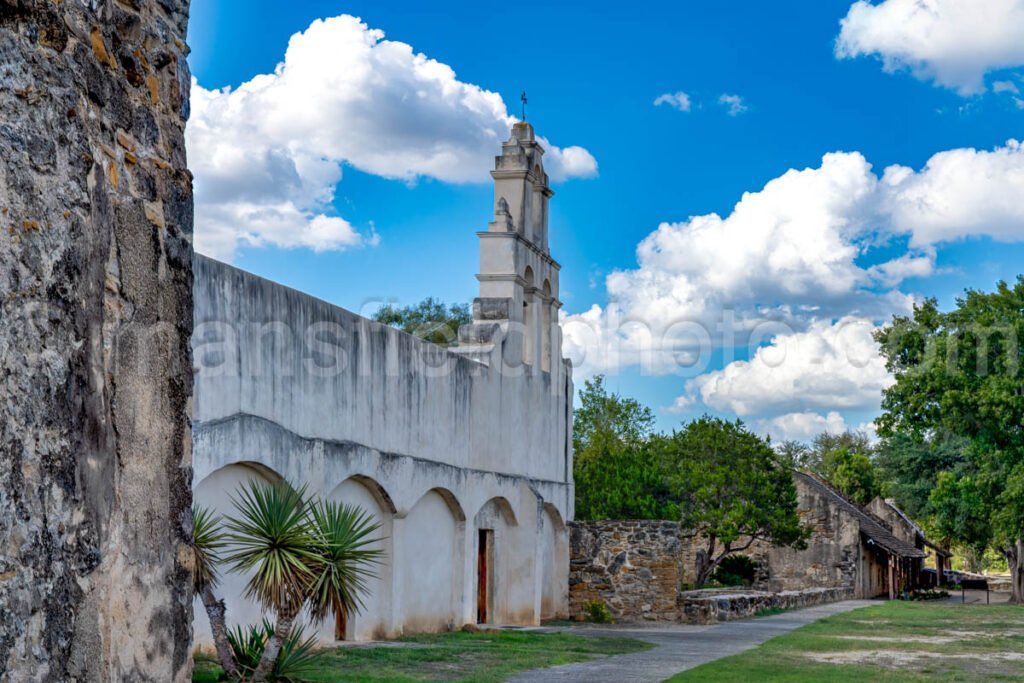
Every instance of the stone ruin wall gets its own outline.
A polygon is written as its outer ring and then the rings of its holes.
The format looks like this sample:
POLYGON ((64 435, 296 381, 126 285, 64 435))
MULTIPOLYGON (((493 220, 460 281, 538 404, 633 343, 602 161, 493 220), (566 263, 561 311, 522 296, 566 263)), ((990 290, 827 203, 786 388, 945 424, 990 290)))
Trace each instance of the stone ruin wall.
POLYGON ((675 620, 678 615, 676 597, 679 591, 681 571, 681 551, 678 523, 663 521, 596 521, 598 522, 570 522, 569 610, 572 618, 582 618, 587 602, 594 600, 605 601, 615 620, 628 621, 655 620, 675 620))
MULTIPOLYGON (((798 511, 803 523, 813 528, 805 550, 773 547, 764 541, 758 541, 741 553, 755 562, 755 577, 754 588, 767 591, 792 591, 816 588, 836 588, 853 587, 856 581, 860 547, 859 524, 849 515, 842 512, 826 497, 796 478, 795 482, 798 498, 798 511)), ((698 552, 707 545, 704 539, 684 532, 682 539, 683 568, 682 581, 684 586, 692 587, 695 580, 696 557, 698 552)))
POLYGON ((183 143, 190 79, 185 55, 188 0, 0 0, 0 681, 187 681, 190 677, 191 595, 189 554, 191 485, 190 423, 192 298, 192 186, 183 143))
POLYGON ((628 621, 684 619, 699 622, 736 616, 709 617, 710 612, 745 615, 764 607, 793 607, 846 598, 854 595, 861 559, 859 525, 851 516, 842 512, 825 496, 797 479, 798 506, 802 521, 813 528, 806 550, 776 548, 759 541, 742 553, 755 561, 756 578, 751 591, 740 592, 760 597, 726 601, 728 606, 711 608, 680 593, 693 587, 697 553, 707 545, 703 538, 671 521, 615 521, 575 522, 571 523, 570 612, 574 618, 582 618, 587 601, 602 600, 617 620, 628 621))

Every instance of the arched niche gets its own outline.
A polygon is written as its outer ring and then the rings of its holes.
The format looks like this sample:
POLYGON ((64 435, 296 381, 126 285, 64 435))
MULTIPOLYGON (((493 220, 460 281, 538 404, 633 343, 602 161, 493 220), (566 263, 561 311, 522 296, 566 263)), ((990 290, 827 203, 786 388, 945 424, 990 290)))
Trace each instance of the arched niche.
POLYGON ((391 497, 383 486, 370 476, 354 475, 337 486, 324 499, 328 501, 357 506, 369 515, 381 527, 372 535, 377 540, 368 548, 381 550, 383 554, 379 563, 371 567, 372 576, 365 581, 366 590, 362 596, 363 604, 362 609, 348 614, 337 614, 327 619, 319 628, 321 641, 330 642, 338 640, 361 641, 382 639, 388 637, 392 595, 393 550, 392 545, 394 506, 391 497))
POLYGON ((516 559, 524 555, 523 548, 517 547, 521 535, 517 533, 518 521, 510 502, 505 497, 494 497, 487 501, 476 514, 473 521, 474 576, 473 605, 477 623, 515 623, 515 616, 512 602, 515 596, 514 583, 517 578, 516 559))
POLYGON ((537 323, 536 318, 536 310, 537 304, 535 300, 536 292, 534 272, 531 266, 526 266, 523 276, 524 281, 523 308, 523 363, 531 366, 534 362, 535 352, 535 340, 537 323))
POLYGON ((396 521, 394 534, 395 556, 400 558, 394 565, 397 606, 396 615, 401 630, 406 633, 443 631, 460 621, 465 529, 465 513, 453 492, 443 488, 432 488, 421 497, 400 522, 396 521))
POLYGON ((568 616, 568 576, 570 557, 568 533, 564 520, 556 507, 550 503, 543 503, 541 518, 541 565, 539 569, 541 573, 541 619, 550 619, 568 616))
MULTIPOLYGON (((212 472, 193 488, 193 504, 207 509, 222 519, 236 514, 232 498, 237 499, 239 490, 251 481, 257 481, 274 484, 285 482, 280 474, 261 464, 245 461, 224 466, 212 472)), ((245 586, 251 575, 229 572, 227 566, 220 566, 220 582, 216 589, 216 595, 226 603, 226 621, 229 628, 239 625, 249 625, 259 623, 264 615, 262 608, 255 602, 244 597, 245 586)), ((213 648, 212 634, 204 607, 198 597, 194 599, 193 626, 193 642, 196 647, 213 648)))

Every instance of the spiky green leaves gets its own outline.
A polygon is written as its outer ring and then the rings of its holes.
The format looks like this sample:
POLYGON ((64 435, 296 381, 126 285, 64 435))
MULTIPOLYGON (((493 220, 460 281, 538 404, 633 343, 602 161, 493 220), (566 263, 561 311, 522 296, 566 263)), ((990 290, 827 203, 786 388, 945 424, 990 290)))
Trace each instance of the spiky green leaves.
POLYGON ((193 542, 192 546, 193 560, 193 585, 195 594, 201 592, 205 586, 216 587, 219 577, 217 566, 222 561, 221 554, 226 545, 225 536, 220 526, 220 519, 206 508, 195 504, 192 509, 193 527, 193 542))
POLYGON ((331 502, 318 502, 310 507, 310 515, 314 537, 313 545, 319 559, 309 565, 313 578, 308 590, 310 612, 314 619, 321 620, 329 614, 339 611, 350 613, 362 609, 362 596, 366 591, 366 581, 374 576, 369 567, 380 562, 383 551, 370 547, 378 540, 371 537, 380 527, 371 516, 357 507, 331 502))
POLYGON ((310 504, 305 497, 305 487, 296 490, 283 483, 269 483, 251 480, 238 489, 233 500, 237 513, 226 520, 227 539, 231 546, 230 552, 225 559, 236 572, 253 572, 246 588, 246 597, 253 598, 279 615, 294 616, 301 609, 314 576, 311 566, 320 560, 314 542, 315 535, 310 516, 310 504))

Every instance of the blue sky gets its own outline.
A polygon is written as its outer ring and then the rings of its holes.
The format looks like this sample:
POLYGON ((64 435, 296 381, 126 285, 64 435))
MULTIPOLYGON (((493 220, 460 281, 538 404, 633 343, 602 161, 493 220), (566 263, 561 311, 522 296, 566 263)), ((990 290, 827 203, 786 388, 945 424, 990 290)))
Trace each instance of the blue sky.
MULTIPOLYGON (((290 38, 318 19, 347 15, 453 70, 456 82, 501 95, 511 114, 518 115, 520 90, 529 91, 528 117, 553 146, 585 148, 598 168, 566 169, 551 206, 552 255, 562 263, 562 301, 569 315, 591 311, 606 325, 613 311, 651 314, 644 297, 658 298, 662 316, 682 283, 715 291, 680 304, 679 316, 706 320, 734 307, 743 320, 782 320, 811 347, 829 341, 829 325, 852 315, 875 324, 916 297, 935 296, 946 306, 966 287, 986 288, 1024 272, 1024 155, 1006 141, 1024 136, 1021 30, 1012 26, 1022 4, 1011 0, 984 0, 996 9, 980 19, 965 0, 934 0, 930 17, 913 14, 912 0, 888 0, 851 11, 851 0, 661 3, 541 2, 281 2, 193 0, 189 37, 193 75, 205 91, 240 86, 284 61, 290 38), (822 216, 835 218, 827 230, 858 255, 833 259, 829 244, 817 246, 832 270, 816 269, 818 256, 753 274, 748 281, 723 281, 718 271, 749 268, 730 254, 736 235, 764 235, 765 260, 801 252, 822 216), (792 169, 823 169, 823 154, 843 151, 821 187, 808 176, 753 203, 728 231, 736 202, 792 169), (671 224, 650 262, 638 266, 637 247, 663 223, 671 224), (870 270, 907 254, 917 266, 895 276, 870 270), (654 99, 675 92, 688 95, 688 112, 654 99), (855 282, 819 298, 817 293, 853 269, 855 282), (1003 42, 969 22, 1007 23, 1003 42), (857 203, 843 203, 847 179, 866 189, 857 203), (887 166, 905 166, 911 178, 880 181, 887 166), (821 201, 820 211, 801 216, 806 193, 821 201), (957 46, 970 42, 973 31, 986 41, 965 56, 957 46), (933 155, 951 152, 934 174, 923 169, 933 155), (741 97, 743 111, 731 113, 722 95, 741 97), (787 306, 813 312, 765 314, 762 309, 787 306), (727 238, 700 241, 701 231, 725 230, 727 238), (690 220, 711 214, 727 219, 725 226, 690 220), (626 273, 619 290, 605 282, 615 272, 626 273), (840 207, 822 195, 835 190, 840 207), (676 281, 664 291, 640 291, 676 281)), ((288 200, 300 222, 323 214, 328 242, 275 237, 231 242, 232 187, 215 187, 203 158, 229 128, 236 147, 250 144, 230 121, 196 101, 210 137, 189 139, 199 204, 196 242, 202 244, 205 216, 220 216, 226 238, 213 253, 244 268, 360 312, 383 300, 413 303, 427 296, 469 302, 476 294, 477 232, 491 219, 492 192, 484 164, 499 150, 477 137, 458 138, 469 116, 458 103, 432 110, 393 105, 407 84, 391 66, 353 84, 357 93, 377 89, 351 126, 352 106, 313 97, 284 109, 341 145, 323 162, 314 141, 289 138, 290 122, 271 121, 251 135, 254 144, 276 136, 264 180, 273 185, 278 170, 295 162, 301 188, 288 200), (435 133, 459 150, 452 165, 406 160, 397 141, 427 146, 435 133), (353 130, 379 130, 383 152, 341 140, 353 130)), ((847 384, 816 391, 832 379, 830 362, 805 362, 787 370, 727 365, 726 353, 746 360, 757 346, 726 350, 715 341, 708 362, 696 370, 647 367, 625 358, 586 365, 577 375, 608 372, 610 386, 653 405, 663 428, 705 411, 741 417, 777 438, 805 438, 818 429, 858 428, 876 415, 880 370, 844 373, 847 384)), ((339 56, 346 48, 340 33, 323 34, 291 72, 315 79, 322 68, 342 89, 360 64, 339 56)), ((244 115, 259 118, 267 109, 253 104, 244 115)))

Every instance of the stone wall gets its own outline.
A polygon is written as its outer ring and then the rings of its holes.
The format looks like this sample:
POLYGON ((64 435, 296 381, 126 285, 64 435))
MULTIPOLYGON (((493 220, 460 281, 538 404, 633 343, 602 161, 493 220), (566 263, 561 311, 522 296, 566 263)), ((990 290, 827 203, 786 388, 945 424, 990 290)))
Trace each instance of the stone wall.
POLYGON ((189 340, 192 324, 192 189, 183 146, 190 77, 186 61, 187 0, 0 0, 0 681, 187 681, 190 676, 190 429, 188 415, 192 386, 189 340))
POLYGON ((677 598, 682 574, 679 523, 665 521, 599 521, 570 523, 570 549, 569 599, 570 615, 574 618, 583 618, 585 605, 592 600, 600 600, 606 603, 615 619, 621 621, 674 620, 678 618, 677 598))
POLYGON ((678 600, 680 616, 683 621, 696 624, 710 624, 718 622, 755 616, 763 610, 796 609, 851 599, 855 596, 852 586, 844 588, 813 588, 802 590, 774 592, 739 590, 735 591, 709 590, 687 591, 680 594, 678 600))
MULTIPOLYGON (((860 528, 856 520, 833 504, 830 499, 800 477, 794 477, 798 499, 798 512, 803 523, 812 529, 805 549, 780 548, 759 540, 741 553, 754 561, 756 568, 755 589, 771 592, 796 591, 812 588, 836 588, 853 587, 857 580, 858 566, 862 562, 860 528)), ((696 554, 702 548, 706 548, 706 540, 686 533, 682 535, 683 584, 692 586, 695 578, 696 554)), ((746 539, 740 539, 737 544, 742 545, 746 539)))

